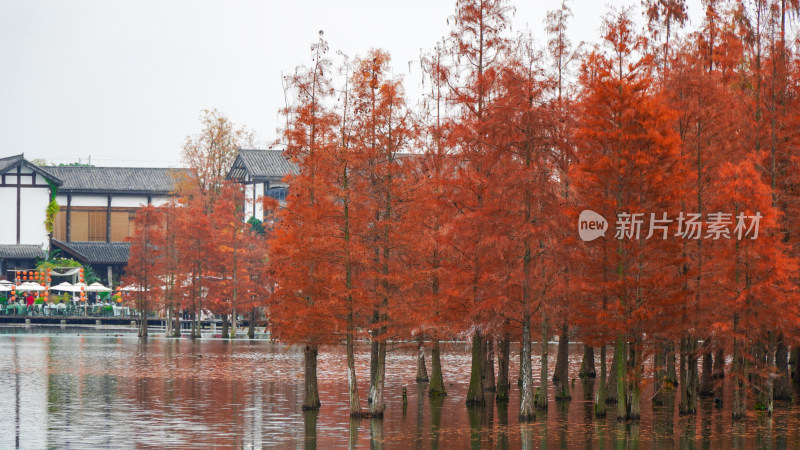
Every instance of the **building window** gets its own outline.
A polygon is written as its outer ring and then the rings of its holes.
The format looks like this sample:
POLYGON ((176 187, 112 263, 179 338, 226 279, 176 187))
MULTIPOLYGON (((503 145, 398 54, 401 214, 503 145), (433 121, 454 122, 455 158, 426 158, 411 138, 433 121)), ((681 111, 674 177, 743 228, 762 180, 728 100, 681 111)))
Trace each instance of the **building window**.
POLYGON ((123 211, 111 211, 111 242, 121 242, 133 234, 134 230, 133 221, 135 216, 135 212, 123 211))
POLYGON ((97 241, 102 242, 106 241, 106 211, 73 211, 71 215, 71 229, 70 237, 72 241, 97 241))
POLYGON ((65 241, 67 236, 66 229, 66 221, 67 213, 65 208, 62 208, 56 215, 54 220, 53 233, 53 238, 58 240, 65 241))
MULTIPOLYGON (((69 241, 94 241, 105 242, 107 235, 107 213, 105 208, 99 209, 89 209, 85 207, 73 207, 71 212, 69 241)), ((111 230, 110 242, 122 242, 134 233, 134 226, 135 208, 112 208, 111 215, 111 230)), ((53 235, 56 240, 67 241, 67 209, 62 207, 55 217, 53 235)))
POLYGON ((285 203, 288 192, 288 188, 284 187, 275 187, 267 190, 266 195, 273 198, 277 200, 282 204, 285 203))

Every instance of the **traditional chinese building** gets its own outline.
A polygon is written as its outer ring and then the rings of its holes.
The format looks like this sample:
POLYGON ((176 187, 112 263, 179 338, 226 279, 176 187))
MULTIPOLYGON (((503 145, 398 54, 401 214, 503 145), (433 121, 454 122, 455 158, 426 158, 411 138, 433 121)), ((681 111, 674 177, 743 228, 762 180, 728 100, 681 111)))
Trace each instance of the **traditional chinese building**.
POLYGON ((256 200, 262 197, 272 197, 278 200, 281 204, 285 203, 288 187, 285 179, 287 175, 295 175, 299 173, 297 166, 285 158, 281 150, 266 150, 240 149, 227 178, 236 181, 245 185, 245 206, 246 216, 264 220, 264 213, 262 203, 256 200))
POLYGON ((36 260, 46 257, 50 250, 59 249, 63 256, 70 257, 93 268, 99 277, 110 283, 127 263, 129 246, 124 240, 134 232, 133 217, 140 207, 151 204, 159 206, 167 202, 183 170, 160 168, 121 168, 70 166, 38 166, 26 160, 22 154, 0 159, 0 208, 7 213, 4 220, 0 220, 0 271, 4 276, 10 269, 25 269, 34 267, 36 260), (46 210, 52 198, 58 203, 58 210, 54 218, 52 241, 45 226, 46 210))

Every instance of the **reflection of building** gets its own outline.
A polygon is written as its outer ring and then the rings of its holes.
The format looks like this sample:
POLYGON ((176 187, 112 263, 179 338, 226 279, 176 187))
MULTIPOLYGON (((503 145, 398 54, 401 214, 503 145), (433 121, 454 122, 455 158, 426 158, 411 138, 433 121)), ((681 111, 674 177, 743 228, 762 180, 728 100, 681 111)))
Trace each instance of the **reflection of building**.
POLYGON ((133 218, 139 207, 150 204, 159 206, 165 203, 176 184, 176 174, 183 171, 161 168, 110 168, 73 166, 39 167, 24 159, 23 154, 0 159, 0 209, 11 213, 6 215, 6 220, 0 220, 0 270, 4 274, 10 268, 32 268, 36 260, 45 256, 50 244, 44 223, 47 206, 52 194, 60 207, 54 221, 52 247, 61 250, 63 256, 71 257, 94 268, 98 275, 107 281, 127 263, 129 244, 122 241, 133 233, 133 218))
POLYGON ((285 203, 288 186, 284 180, 285 176, 299 174, 296 166, 285 158, 281 150, 263 150, 241 149, 240 150, 226 178, 245 184, 246 202, 246 217, 255 217, 260 220, 264 220, 264 212, 261 204, 253 200, 262 197, 272 197, 278 200, 281 204, 285 203))

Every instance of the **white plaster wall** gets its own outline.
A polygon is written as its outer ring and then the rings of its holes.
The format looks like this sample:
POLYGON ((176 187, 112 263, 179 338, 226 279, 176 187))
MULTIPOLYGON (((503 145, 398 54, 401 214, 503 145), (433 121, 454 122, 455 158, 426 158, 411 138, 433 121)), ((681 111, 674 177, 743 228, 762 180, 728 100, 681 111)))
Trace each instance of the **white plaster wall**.
POLYGON ((112 195, 112 207, 142 207, 147 205, 147 196, 112 195))
MULTIPOLYGON (((153 196, 152 201, 152 205, 159 207, 169 203, 170 199, 170 197, 166 196, 153 196)), ((145 200, 145 205, 146 203, 146 198, 145 200)))
MULTIPOLYGON (((46 209, 50 199, 50 190, 42 188, 21 188, 21 225, 20 244, 35 244, 44 247, 48 242, 48 235, 44 223, 46 216, 46 209)), ((13 236, 15 242, 16 236, 13 236)))
MULTIPOLYGON (((107 207, 107 194, 90 195, 84 194, 72 195, 72 207, 107 207)), ((137 208, 147 205, 147 195, 124 195, 112 194, 112 207, 118 207, 137 208)), ((161 206, 169 202, 169 197, 165 196, 152 196, 152 204, 156 206, 161 206)), ((60 206, 67 207, 67 194, 58 194, 56 199, 60 206)))
MULTIPOLYGON (((0 187, 0 244, 16 244, 16 187, 0 187)), ((44 220, 44 212, 41 219, 44 220)))
POLYGON ((254 215, 253 203, 255 198, 256 203, 255 208, 255 217, 261 221, 263 217, 263 202, 260 200, 263 195, 264 189, 264 183, 255 183, 255 197, 254 192, 253 185, 244 185, 245 189, 245 215, 244 219, 247 220, 254 215))
MULTIPOLYGON (((108 202, 107 195, 91 195, 81 194, 79 195, 72 195, 72 201, 71 203, 72 207, 107 207, 108 202)), ((59 200, 60 206, 67 206, 66 194, 64 195, 63 203, 59 200)), ((60 194, 58 197, 62 197, 60 194)))

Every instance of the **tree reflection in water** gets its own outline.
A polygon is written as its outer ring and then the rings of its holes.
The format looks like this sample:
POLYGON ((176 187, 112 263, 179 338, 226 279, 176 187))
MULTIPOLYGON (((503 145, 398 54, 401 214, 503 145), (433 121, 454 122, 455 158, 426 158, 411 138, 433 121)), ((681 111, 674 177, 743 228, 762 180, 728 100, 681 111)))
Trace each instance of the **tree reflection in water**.
MULTIPOLYGON (((445 344, 441 352, 448 397, 428 399, 426 383, 415 384, 417 345, 400 345, 387 356, 386 414, 383 420, 349 418, 344 349, 335 346, 320 349, 319 382, 322 409, 302 412, 302 350, 268 342, 172 339, 153 336, 142 342, 133 335, 111 336, 106 333, 45 333, 38 329, 0 329, 0 427, 0 448, 95 447, 246 447, 341 448, 345 447, 484 448, 756 448, 800 448, 800 407, 793 401, 777 401, 773 417, 750 410, 745 420, 733 424, 730 410, 732 390, 714 386, 717 397, 700 399, 697 415, 678 416, 675 389, 664 390, 662 406, 643 401, 642 421, 619 422, 612 416, 597 420, 593 408, 596 380, 575 381, 570 402, 550 401, 548 412, 538 412, 533 422, 521 426, 518 421, 518 386, 512 385, 509 403, 472 408, 464 406, 470 357, 468 344, 445 344), (402 388, 408 389, 408 406, 404 414, 402 388)), ((369 346, 359 346, 356 363, 359 374, 369 374, 369 346)), ((518 371, 518 347, 512 345, 511 374, 518 371)), ((570 348, 575 361, 580 361, 581 346, 570 348)), ((580 364, 570 366, 570 378, 576 377, 580 364)), ((652 387, 643 393, 643 400, 652 398, 652 387)), ((367 376, 362 376, 360 388, 367 390, 367 376)), ((730 383, 732 376, 717 381, 730 383)))

